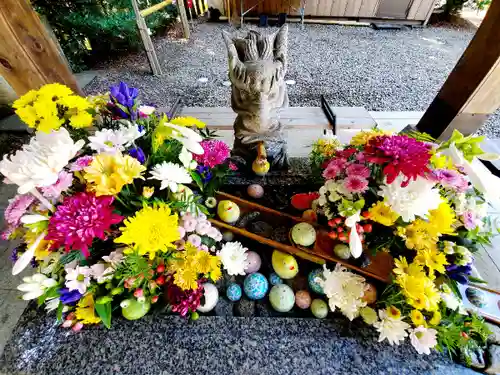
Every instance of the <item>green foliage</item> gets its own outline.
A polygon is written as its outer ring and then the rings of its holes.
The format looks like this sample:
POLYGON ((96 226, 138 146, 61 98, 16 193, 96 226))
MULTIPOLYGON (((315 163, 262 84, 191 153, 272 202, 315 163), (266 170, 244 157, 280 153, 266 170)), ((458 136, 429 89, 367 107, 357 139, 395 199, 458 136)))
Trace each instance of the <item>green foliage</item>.
POLYGON ((112 315, 111 302, 109 301, 107 302, 102 304, 98 303, 95 304, 95 310, 98 315, 101 319, 105 327, 109 329, 111 326, 111 313, 112 315))
MULTIPOLYGON (((79 71, 87 68, 94 59, 113 55, 120 51, 128 51, 132 49, 137 49, 140 45, 140 38, 137 28, 134 14, 130 0, 73 0, 69 1, 51 0, 33 0, 32 3, 36 11, 46 19, 51 27, 74 71, 79 71)), ((146 21, 152 32, 156 33, 175 20, 178 11, 174 5, 170 5, 147 17, 146 21)), ((161 1, 162 0, 138 0, 139 8, 144 9, 161 1)))

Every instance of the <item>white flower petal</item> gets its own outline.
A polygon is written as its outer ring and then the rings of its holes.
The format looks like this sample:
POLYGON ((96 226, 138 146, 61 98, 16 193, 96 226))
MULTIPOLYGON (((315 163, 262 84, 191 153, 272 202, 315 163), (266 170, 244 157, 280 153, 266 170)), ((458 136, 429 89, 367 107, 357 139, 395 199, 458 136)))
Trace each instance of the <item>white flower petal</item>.
POLYGON ((43 232, 43 233, 39 235, 35 241, 19 258, 14 265, 12 271, 12 275, 16 275, 23 271, 30 263, 33 257, 34 257, 35 251, 42 239, 46 236, 46 232, 43 232))
POLYGON ((33 224, 38 222, 45 221, 49 220, 48 217, 38 214, 28 214, 30 215, 25 215, 21 217, 20 221, 24 224, 33 224))

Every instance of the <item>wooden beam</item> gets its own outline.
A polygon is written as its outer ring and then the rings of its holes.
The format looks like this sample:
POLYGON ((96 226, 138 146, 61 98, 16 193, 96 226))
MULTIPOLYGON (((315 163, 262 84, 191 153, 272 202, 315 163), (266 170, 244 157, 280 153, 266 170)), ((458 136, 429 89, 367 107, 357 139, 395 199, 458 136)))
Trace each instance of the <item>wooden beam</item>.
POLYGON ((27 0, 0 0, 0 72, 19 97, 32 89, 37 89, 45 84, 58 82, 69 87, 77 93, 82 93, 65 59, 60 53, 56 45, 27 0))
POLYGON ((183 29, 183 32, 184 38, 189 39, 190 35, 190 29, 187 17, 186 10, 184 2, 184 0, 177 0, 177 3, 180 17, 183 29))
POLYGON ((486 15, 475 35, 417 126, 418 130, 426 132, 435 137, 447 138, 455 128, 466 134, 474 133, 500 105, 500 0, 493 0, 486 15))
POLYGON ((162 9, 168 5, 172 3, 172 0, 166 0, 162 2, 154 5, 148 8, 141 10, 140 13, 142 17, 145 17, 153 13, 162 9))

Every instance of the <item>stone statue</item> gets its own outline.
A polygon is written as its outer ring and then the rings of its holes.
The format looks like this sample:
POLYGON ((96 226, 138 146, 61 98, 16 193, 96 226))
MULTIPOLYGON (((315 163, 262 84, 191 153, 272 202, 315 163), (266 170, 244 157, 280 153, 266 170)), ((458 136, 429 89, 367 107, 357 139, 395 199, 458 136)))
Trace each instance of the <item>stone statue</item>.
POLYGON ((223 36, 228 50, 229 64, 229 77, 232 84, 231 105, 237 116, 234 125, 235 138, 232 155, 238 159, 242 158, 250 166, 257 155, 257 149, 263 144, 269 160, 274 168, 286 168, 288 164, 286 142, 284 132, 284 126, 279 122, 278 113, 280 108, 288 106, 288 97, 286 85, 284 79, 287 69, 287 53, 288 29, 286 24, 275 33, 267 35, 251 30, 244 38, 234 37, 223 31, 223 36))

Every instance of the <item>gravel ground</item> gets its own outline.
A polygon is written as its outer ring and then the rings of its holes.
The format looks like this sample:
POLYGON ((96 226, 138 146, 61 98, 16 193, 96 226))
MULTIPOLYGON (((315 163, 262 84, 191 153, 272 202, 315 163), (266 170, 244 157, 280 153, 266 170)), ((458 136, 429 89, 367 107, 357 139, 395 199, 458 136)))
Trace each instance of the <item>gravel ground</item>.
MULTIPOLYGON (((290 105, 295 106, 318 106, 320 94, 324 94, 336 106, 363 106, 369 110, 386 111, 425 110, 441 86, 473 35, 472 31, 443 27, 432 27, 420 29, 377 31, 370 28, 327 25, 307 25, 289 24, 289 71, 286 79, 297 81, 295 85, 289 87, 290 105)), ((86 88, 89 93, 107 90, 108 86, 123 80, 140 89, 143 101, 170 108, 177 96, 182 96, 185 104, 189 106, 230 106, 230 88, 223 85, 227 78, 227 54, 221 35, 221 30, 234 31, 228 24, 199 23, 195 26, 190 39, 187 43, 165 37, 155 39, 155 46, 165 74, 160 77, 153 77, 149 72, 149 67, 145 53, 134 54, 104 63, 96 68, 103 69, 103 73, 86 88), (197 81, 203 77, 208 79, 207 83, 197 81)), ((500 120, 500 116, 495 116, 494 121, 490 121, 486 133, 491 136, 500 135, 500 129, 496 130, 495 126, 500 120)), ((248 24, 248 28, 258 28, 248 24)))

